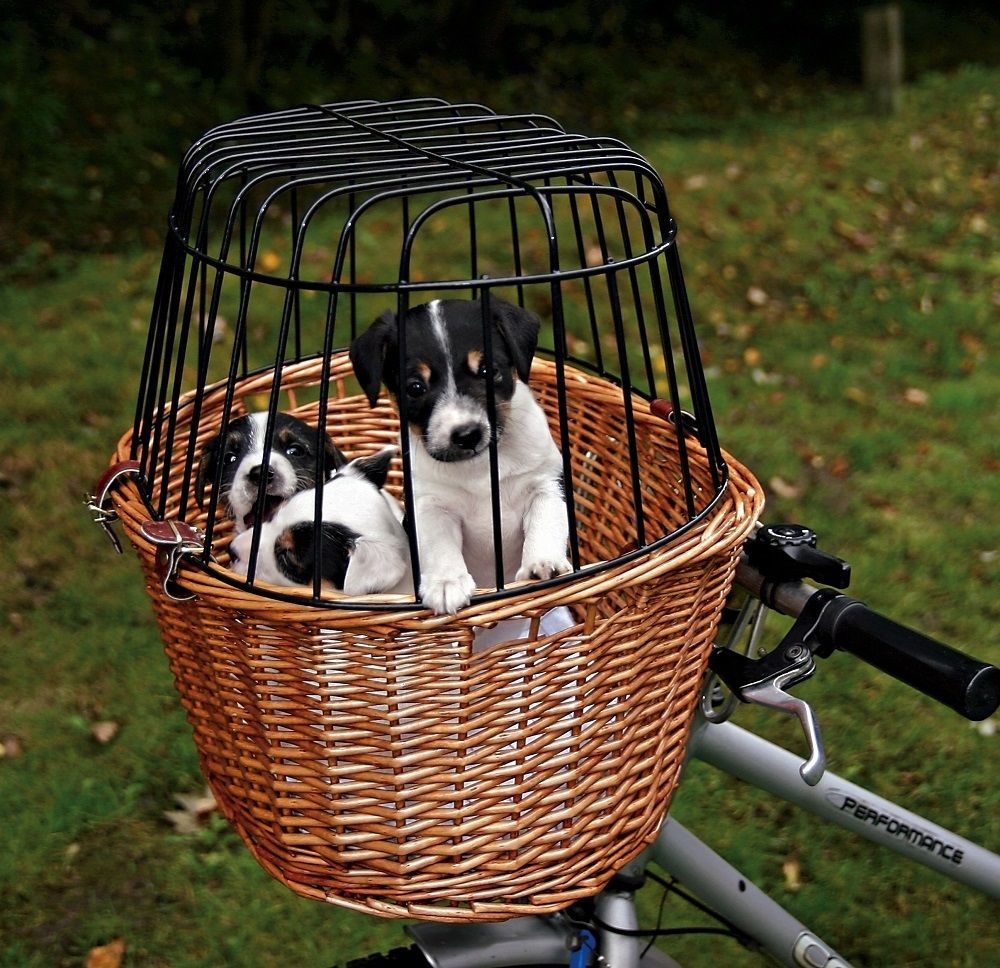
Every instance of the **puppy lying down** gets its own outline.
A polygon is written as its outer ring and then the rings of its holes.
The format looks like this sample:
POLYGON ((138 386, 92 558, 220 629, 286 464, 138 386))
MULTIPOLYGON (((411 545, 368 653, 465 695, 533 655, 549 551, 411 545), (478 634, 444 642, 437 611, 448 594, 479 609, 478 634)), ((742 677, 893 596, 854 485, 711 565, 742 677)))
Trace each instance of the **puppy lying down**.
MULTIPOLYGON (((408 539, 402 525, 402 510, 396 501, 383 489, 395 447, 389 447, 372 456, 357 458, 339 469, 323 487, 321 524, 319 534, 322 543, 321 566, 321 588, 357 595, 383 593, 412 594, 408 539)), ((268 520, 261 523, 255 579, 281 586, 315 586, 316 493, 314 489, 302 491, 285 501, 268 520)), ((252 528, 237 535, 230 545, 231 569, 246 576, 253 537, 252 528)))

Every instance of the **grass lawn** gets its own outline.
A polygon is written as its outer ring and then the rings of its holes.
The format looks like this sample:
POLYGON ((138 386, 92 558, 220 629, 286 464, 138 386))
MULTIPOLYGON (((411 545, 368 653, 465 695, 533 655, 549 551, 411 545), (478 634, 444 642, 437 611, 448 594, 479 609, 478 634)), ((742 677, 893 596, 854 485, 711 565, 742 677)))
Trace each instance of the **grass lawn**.
MULTIPOLYGON (((667 180, 723 445, 756 471, 769 493, 768 520, 803 520, 855 568, 854 594, 901 621, 997 663, 999 521, 995 508, 1000 457, 997 321, 1000 293, 997 70, 969 69, 951 78, 930 77, 908 91, 902 112, 890 120, 872 120, 853 99, 834 99, 798 115, 743 122, 728 135, 697 139, 650 134, 637 144, 667 180)), ((0 571, 0 808, 4 829, 0 866, 0 967, 81 966, 92 948, 123 938, 128 966, 320 966, 400 942, 402 927, 298 898, 264 874, 217 816, 183 834, 165 816, 202 787, 195 754, 134 560, 116 557, 81 505, 131 418, 159 252, 132 251, 80 259, 44 284, 8 285, 1 294, 0 538, 8 560, 0 571)), ((694 768, 675 799, 678 816, 859 966, 970 966, 991 963, 998 945, 994 902, 869 848, 705 769, 694 768)), ((818 708, 832 769, 999 850, 998 737, 842 655, 797 691, 818 708)), ((717 954, 691 940, 669 949, 687 966, 754 965, 761 961, 733 946, 717 954)), ((802 743, 788 720, 744 710, 739 717, 798 750, 802 743)), ((687 923, 689 915, 668 905, 665 923, 687 923)), ((647 891, 653 918, 659 895, 647 891)))

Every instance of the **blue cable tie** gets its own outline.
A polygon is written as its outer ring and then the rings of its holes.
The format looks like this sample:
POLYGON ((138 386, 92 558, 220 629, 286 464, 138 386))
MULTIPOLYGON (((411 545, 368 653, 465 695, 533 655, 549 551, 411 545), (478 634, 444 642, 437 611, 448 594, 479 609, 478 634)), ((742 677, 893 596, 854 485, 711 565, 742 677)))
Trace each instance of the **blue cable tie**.
POLYGON ((586 929, 582 929, 579 934, 579 945, 575 950, 571 952, 568 968, 588 968, 589 958, 591 954, 596 952, 596 939, 592 932, 586 929))

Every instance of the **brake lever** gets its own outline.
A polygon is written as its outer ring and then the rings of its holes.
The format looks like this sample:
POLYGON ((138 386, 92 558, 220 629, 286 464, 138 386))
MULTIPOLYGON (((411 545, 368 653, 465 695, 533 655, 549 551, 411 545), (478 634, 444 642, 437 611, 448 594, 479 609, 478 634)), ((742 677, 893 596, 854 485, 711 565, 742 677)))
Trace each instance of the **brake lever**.
MULTIPOLYGON (((803 700, 784 691, 782 678, 779 677, 772 681, 759 683, 748 687, 743 690, 746 701, 774 709, 798 717, 805 735, 810 755, 798 770, 805 783, 814 787, 822 778, 825 771, 825 750, 817 718, 811 706, 803 700)), ((802 681, 801 678, 795 678, 795 682, 802 681)))
POLYGON ((728 649, 716 647, 709 661, 709 667, 741 701, 774 709, 799 718, 810 753, 800 769, 800 775, 808 785, 815 786, 825 773, 825 751, 817 717, 808 703, 788 693, 786 689, 810 677, 815 670, 814 650, 811 646, 809 633, 814 623, 809 616, 803 615, 795 623, 775 650, 760 659, 753 659, 728 649))

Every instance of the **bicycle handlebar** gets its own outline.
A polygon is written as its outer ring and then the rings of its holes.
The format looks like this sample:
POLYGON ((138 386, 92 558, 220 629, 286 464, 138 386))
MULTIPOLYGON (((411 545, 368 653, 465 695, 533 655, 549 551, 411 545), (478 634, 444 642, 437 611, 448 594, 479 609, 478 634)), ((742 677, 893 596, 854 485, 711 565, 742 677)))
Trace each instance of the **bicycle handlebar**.
POLYGON ((800 582, 770 582, 759 571, 742 562, 737 573, 737 581, 771 608, 797 618, 806 608, 817 611, 811 631, 822 648, 846 651, 973 721, 987 719, 1000 705, 1000 670, 881 615, 854 598, 829 589, 818 589, 800 582))

